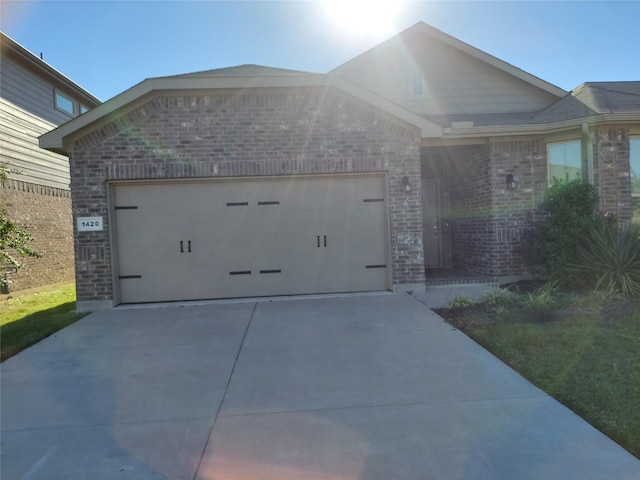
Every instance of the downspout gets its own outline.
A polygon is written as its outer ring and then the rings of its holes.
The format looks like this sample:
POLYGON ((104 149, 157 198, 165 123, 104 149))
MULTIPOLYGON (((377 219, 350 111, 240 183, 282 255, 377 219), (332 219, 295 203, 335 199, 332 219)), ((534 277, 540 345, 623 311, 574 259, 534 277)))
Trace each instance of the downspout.
POLYGON ((594 185, 594 166, 593 149, 593 145, 590 131, 587 123, 582 123, 582 136, 585 147, 585 151, 586 161, 587 179, 589 184, 594 185))

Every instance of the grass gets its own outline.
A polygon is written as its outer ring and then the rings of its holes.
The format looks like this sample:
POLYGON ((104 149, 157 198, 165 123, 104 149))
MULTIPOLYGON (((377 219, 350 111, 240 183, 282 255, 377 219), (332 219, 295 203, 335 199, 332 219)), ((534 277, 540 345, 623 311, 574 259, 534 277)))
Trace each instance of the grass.
POLYGON ((55 286, 35 293, 16 294, 0 301, 0 361, 3 361, 21 351, 80 319, 87 313, 75 313, 75 288, 73 284, 55 286))
POLYGON ((640 459, 640 355, 640 301, 620 298, 603 298, 596 295, 556 294, 552 303, 548 287, 536 300, 537 293, 521 295, 521 300, 509 305, 501 304, 497 307, 490 302, 465 309, 452 309, 439 311, 451 324, 459 328, 533 383, 568 407, 640 459))

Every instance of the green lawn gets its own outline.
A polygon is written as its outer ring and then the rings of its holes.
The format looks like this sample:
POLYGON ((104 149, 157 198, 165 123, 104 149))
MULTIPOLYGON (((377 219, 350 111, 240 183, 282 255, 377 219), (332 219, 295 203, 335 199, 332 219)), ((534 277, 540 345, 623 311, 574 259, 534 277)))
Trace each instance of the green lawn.
POLYGON ((520 303, 508 305, 485 305, 439 311, 450 323, 459 328, 543 390, 584 418, 597 428, 640 458, 640 302, 621 299, 597 302, 573 296, 571 300, 559 301, 555 307, 533 310, 520 303))
POLYGON ((82 318, 86 313, 79 314, 75 312, 75 288, 73 284, 66 284, 56 286, 36 293, 16 294, 7 299, 0 300, 0 360, 4 360, 82 318))

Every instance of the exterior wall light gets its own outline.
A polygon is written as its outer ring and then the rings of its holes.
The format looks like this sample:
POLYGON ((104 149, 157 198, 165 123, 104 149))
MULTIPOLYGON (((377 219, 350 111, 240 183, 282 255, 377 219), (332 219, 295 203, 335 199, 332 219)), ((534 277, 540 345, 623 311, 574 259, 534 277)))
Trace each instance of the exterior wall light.
POLYGON ((411 191, 411 185, 407 176, 404 176, 402 179, 402 183, 404 191, 408 193, 411 191))
POLYGON ((516 189, 518 185, 516 179, 515 179, 513 174, 507 174, 506 177, 506 188, 510 190, 516 189))

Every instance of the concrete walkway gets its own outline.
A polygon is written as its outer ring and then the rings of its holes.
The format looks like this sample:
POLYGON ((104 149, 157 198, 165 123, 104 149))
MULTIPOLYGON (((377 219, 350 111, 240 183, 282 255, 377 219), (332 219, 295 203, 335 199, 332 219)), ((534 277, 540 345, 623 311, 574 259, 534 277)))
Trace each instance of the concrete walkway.
POLYGON ((451 328, 414 297, 405 294, 368 296, 124 309, 97 312, 2 364, 2 444, 1 479, 58 479, 71 480, 118 479, 253 480, 360 479, 454 479, 637 480, 640 476, 640 461, 532 385, 458 331, 451 328))

